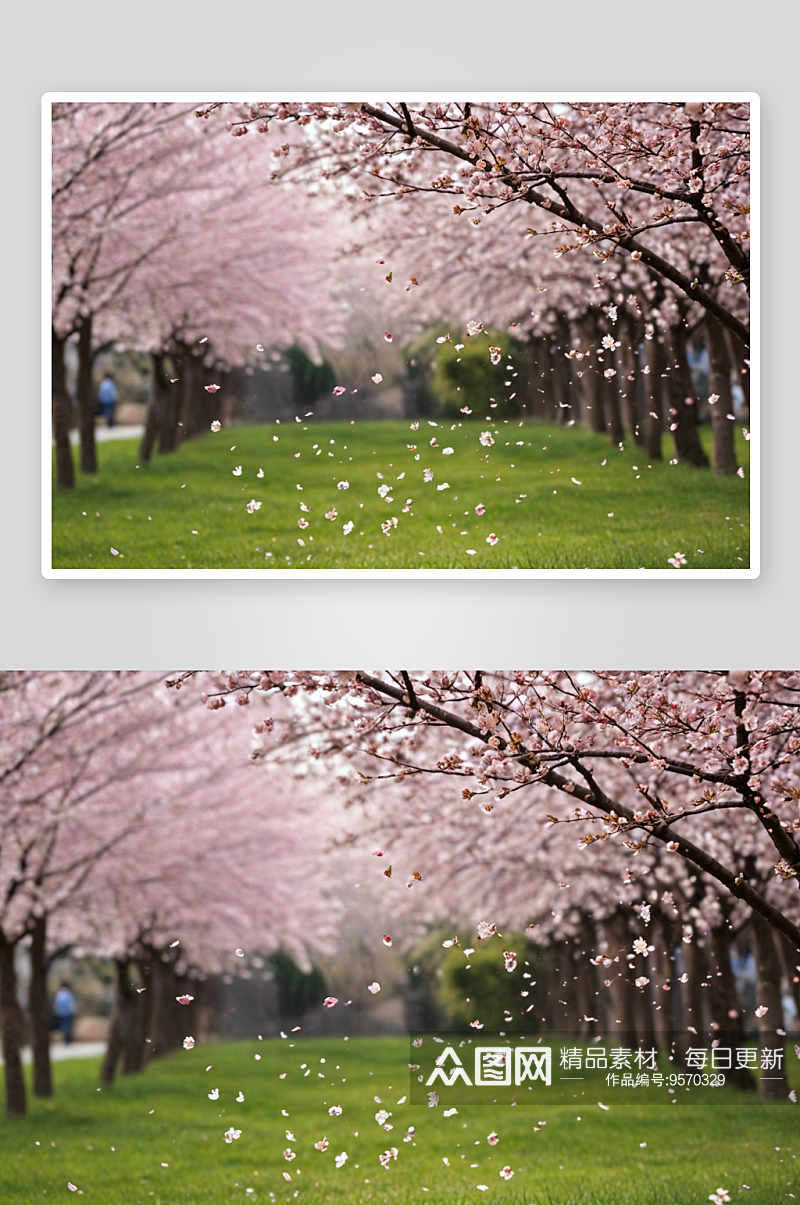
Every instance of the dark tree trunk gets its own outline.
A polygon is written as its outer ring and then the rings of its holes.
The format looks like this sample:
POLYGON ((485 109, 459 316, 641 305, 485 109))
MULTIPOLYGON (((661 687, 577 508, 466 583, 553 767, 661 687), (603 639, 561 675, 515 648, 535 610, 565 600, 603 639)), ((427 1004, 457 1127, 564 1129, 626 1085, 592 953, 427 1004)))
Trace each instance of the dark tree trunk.
POLYGON ((633 1035, 638 1034, 636 996, 637 990, 628 975, 627 965, 624 958, 630 943, 630 937, 626 917, 619 912, 604 923, 608 943, 609 957, 614 958, 619 955, 620 961, 612 963, 607 972, 607 977, 613 981, 610 989, 611 1001, 608 1030, 610 1034, 621 1032, 633 1035))
MULTIPOLYGON (((615 448, 624 442, 624 432, 620 402, 620 391, 616 377, 609 380, 601 375, 600 381, 604 396, 604 413, 606 417, 606 427, 610 442, 615 448)), ((607 356, 606 360, 613 364, 613 358, 607 356)))
POLYGON ((674 1015, 675 1003, 674 989, 675 985, 674 961, 675 925, 669 918, 661 914, 655 918, 653 942, 655 949, 653 958, 656 974, 653 995, 656 999, 654 1010, 654 1019, 659 1049, 669 1049, 675 1035, 674 1015))
POLYGON ((190 358, 181 346, 179 357, 172 357, 177 379, 174 385, 165 381, 161 409, 158 433, 158 453, 175 452, 180 442, 180 425, 181 391, 184 375, 189 371, 187 364, 190 358))
POLYGON ((138 997, 128 975, 129 959, 115 959, 115 990, 110 1023, 108 1044, 101 1069, 100 1081, 103 1086, 110 1086, 114 1079, 118 1063, 124 1052, 133 1026, 138 997))
POLYGON ((596 363, 596 346, 598 339, 597 317, 592 313, 585 317, 580 326, 584 350, 591 350, 592 368, 585 367, 586 361, 580 361, 578 371, 582 373, 584 404, 583 408, 586 420, 591 430, 597 433, 606 433, 606 420, 604 410, 604 381, 600 373, 604 365, 596 363))
POLYGON ((80 440, 80 470, 85 473, 96 473, 98 469, 95 436, 95 407, 93 383, 92 324, 92 314, 83 316, 79 329, 78 348, 78 368, 76 396, 77 406, 77 417, 80 440))
POLYGON ((28 1013, 33 1062, 33 1094, 40 1097, 49 1097, 53 1095, 50 1052, 50 1011, 47 988, 47 978, 46 917, 42 916, 34 919, 30 952, 31 966, 28 1013))
POLYGON ((167 401, 166 396, 168 390, 172 388, 167 377, 164 365, 165 357, 163 353, 151 353, 152 368, 149 398, 144 431, 139 451, 140 463, 149 463, 161 426, 162 418, 167 401))
POLYGON ((712 423, 713 449, 713 471, 715 475, 733 475, 737 470, 734 442, 734 422, 726 416, 732 413, 732 396, 730 376, 730 361, 722 325, 708 313, 705 318, 706 337, 710 368, 710 386, 712 394, 718 395, 718 400, 710 406, 712 423))
POLYGON ((24 1028, 22 1012, 18 1000, 15 961, 15 945, 0 935, 0 1032, 2 1036, 6 1098, 6 1113, 9 1117, 25 1115, 26 1109, 26 1094, 21 1056, 24 1037, 24 1028))
POLYGON ((551 377, 552 391, 552 412, 554 421, 563 425, 572 417, 570 399, 568 395, 568 385, 566 371, 566 362, 560 341, 557 336, 550 342, 551 377))
POLYGON ((137 1073, 143 1070, 149 1060, 150 1047, 147 1041, 152 1003, 151 993, 152 981, 152 961, 146 957, 136 959, 139 983, 139 987, 134 989, 134 1007, 132 1011, 131 1023, 126 1036, 123 1063, 123 1074, 137 1073))
MULTIPOLYGON (((711 1028, 721 1047, 733 1050, 743 1045, 745 1040, 742 1010, 736 987, 731 961, 731 947, 730 930, 726 919, 722 924, 713 928, 710 933, 710 955, 711 987, 709 994, 709 1007, 711 1015, 711 1028)), ((750 1072, 745 1068, 737 1068, 732 1065, 731 1069, 726 1071, 726 1081, 743 1090, 754 1090, 756 1085, 750 1072)), ((731 1061, 735 1063, 735 1053, 731 1061)))
POLYGON ((690 942, 683 945, 684 960, 688 979, 683 991, 684 1001, 684 1027, 688 1030, 691 1026, 696 1032, 697 1037, 701 1039, 707 1027, 706 992, 701 986, 706 974, 707 964, 704 949, 698 946, 696 937, 690 942))
POLYGON ((53 327, 52 332, 51 365, 52 369, 52 418, 55 443, 56 469, 56 485, 59 490, 70 490, 74 488, 74 469, 70 439, 70 433, 72 422, 72 411, 71 402, 66 385, 66 375, 64 361, 64 347, 66 340, 60 337, 53 327))
POLYGON ((640 423, 637 398, 637 372, 638 366, 636 350, 638 335, 635 325, 632 321, 623 320, 620 329, 620 339, 621 345, 618 350, 616 359, 622 403, 623 425, 638 446, 642 445, 643 440, 640 423))
POLYGON ((649 372, 645 377, 644 449, 648 460, 662 460, 662 435, 664 423, 663 386, 662 374, 665 368, 664 348, 660 342, 658 328, 654 325, 654 330, 651 338, 644 339, 646 362, 649 372))
POLYGON ((776 1055, 780 1054, 779 1066, 768 1068, 759 1067, 758 1076, 761 1096, 765 1099, 786 1099, 789 1088, 783 1063, 784 1041, 775 1031, 783 1026, 783 1012, 781 994, 781 966, 773 930, 769 923, 755 913, 751 923, 757 974, 757 1006, 766 1006, 767 1012, 758 1018, 760 1054, 762 1061, 765 1052, 774 1051, 776 1055))
POLYGON ((571 340, 569 324, 564 314, 558 314, 556 322, 556 353, 560 367, 560 378, 563 395, 562 402, 564 403, 563 410, 560 406, 557 421, 566 424, 580 419, 580 398, 574 374, 574 362, 566 357, 571 349, 571 340))
POLYGON ((670 429, 674 437, 678 461, 700 467, 708 467, 709 461, 700 441, 697 420, 697 404, 687 357, 686 332, 683 318, 669 330, 669 350, 672 357, 670 368, 671 397, 670 418, 670 429))
POLYGON ((197 393, 202 387, 202 366, 199 357, 195 356, 187 349, 183 359, 180 386, 179 442, 194 435, 196 431, 196 410, 198 403, 197 393))
POLYGON ((541 362, 543 358, 543 342, 540 338, 532 337, 525 348, 525 373, 527 380, 527 412, 529 416, 538 421, 551 421, 553 416, 546 392, 548 383, 545 379, 542 369, 541 362))

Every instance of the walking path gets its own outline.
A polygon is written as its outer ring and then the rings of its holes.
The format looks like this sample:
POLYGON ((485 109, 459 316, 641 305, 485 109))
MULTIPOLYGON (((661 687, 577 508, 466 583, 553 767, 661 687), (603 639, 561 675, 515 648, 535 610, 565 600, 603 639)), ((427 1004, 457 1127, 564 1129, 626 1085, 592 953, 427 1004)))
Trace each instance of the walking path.
MULTIPOLYGON (((99 443, 112 440, 127 439, 140 439, 144 432, 144 424, 131 424, 133 425, 115 426, 111 428, 99 426, 95 428, 95 440, 99 443)), ((73 429, 70 433, 70 441, 73 447, 79 445, 79 432, 73 429)))
MULTIPOLYGON (((106 1045, 104 1041, 88 1041, 84 1042, 74 1042, 68 1045, 60 1042, 52 1044, 50 1049, 52 1061, 63 1061, 75 1058, 85 1058, 100 1057, 105 1054, 106 1045)), ((24 1047, 22 1057, 24 1063, 29 1065, 32 1061, 32 1053, 30 1047, 24 1047)), ((4 1059, 0 1058, 0 1066, 4 1059)))

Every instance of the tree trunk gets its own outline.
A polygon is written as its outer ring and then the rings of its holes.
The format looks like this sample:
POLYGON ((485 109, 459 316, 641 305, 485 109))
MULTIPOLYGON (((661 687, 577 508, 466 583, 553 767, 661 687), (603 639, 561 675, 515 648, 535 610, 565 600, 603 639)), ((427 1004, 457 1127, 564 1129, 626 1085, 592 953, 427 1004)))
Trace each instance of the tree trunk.
POLYGON ((92 371, 93 367, 92 344, 92 314, 83 316, 79 329, 78 352, 79 356, 76 394, 78 427, 80 436, 80 470, 85 473, 96 473, 98 470, 95 437, 95 408, 92 371))
POLYGON ((620 329, 620 339, 621 345, 617 353, 617 368, 619 376, 622 402, 623 425, 638 446, 642 445, 643 440, 637 401, 637 380, 638 358, 636 352, 638 333, 633 322, 623 320, 620 329))
POLYGON ((571 340, 569 324, 564 314, 558 314, 556 324, 556 353, 560 367, 560 377, 563 396, 561 400, 564 404, 563 409, 560 405, 556 421, 565 424, 571 421, 580 421, 580 398, 574 373, 574 362, 566 357, 571 348, 571 340))
POLYGON ((560 341, 556 336, 550 343, 551 378, 552 390, 552 413, 553 421, 563 425, 572 417, 566 372, 566 362, 560 341))
POLYGON ((66 386, 66 377, 64 361, 64 349, 65 339, 58 336, 52 327, 51 365, 52 369, 52 418, 56 460, 56 485, 58 490, 70 490, 74 488, 74 470, 70 438, 70 431, 72 423, 72 410, 70 398, 66 386))
POLYGON ((129 959, 115 959, 116 981, 107 1048, 101 1069, 100 1082, 104 1087, 112 1084, 118 1063, 124 1052, 132 1029, 137 1005, 138 996, 129 979, 128 970, 129 959))
POLYGON ((25 1115, 26 1109, 26 1095, 21 1056, 24 1037, 23 1018, 17 995, 17 980, 15 962, 16 943, 9 942, 0 934, 0 1032, 2 1036, 6 1098, 6 1113, 8 1117, 25 1115))
MULTIPOLYGON (((744 1044, 745 1038, 741 1003, 738 996, 731 960, 730 930, 726 919, 721 925, 713 927, 709 936, 710 945, 711 981, 710 998, 711 1028, 721 1047, 734 1051, 744 1044)), ((743 1090, 754 1090, 756 1085, 750 1072, 745 1068, 735 1068, 735 1057, 733 1053, 731 1070, 726 1070, 726 1081, 743 1090)))
POLYGON ((30 1035, 33 1059, 33 1094, 40 1097, 49 1097, 53 1095, 50 1052, 50 1011, 47 988, 46 916, 35 917, 30 951, 31 967, 28 1008, 30 1035))
POLYGON ((672 357, 670 368, 671 397, 670 426, 674 437, 678 461, 700 467, 708 467, 709 461, 700 441, 697 420, 697 404, 688 363, 685 325, 683 318, 669 330, 669 350, 672 357))
POLYGON ((655 966, 657 981, 654 992, 657 1003, 654 1009, 654 1019, 659 1048, 663 1050, 669 1049, 675 1035, 674 1015, 675 1005, 675 980, 673 947, 675 940, 675 924, 663 914, 656 915, 654 929, 653 942, 655 949, 653 961, 655 966))
POLYGON ((752 932, 757 975, 757 1005, 766 1007, 765 1015, 758 1017, 760 1060, 763 1064, 764 1055, 774 1051, 778 1066, 765 1068, 761 1065, 757 1073, 761 1095, 765 1099, 785 1099, 789 1089, 783 1059, 785 1046, 784 1041, 775 1031, 783 1026, 783 1014, 781 994, 781 966, 773 931, 769 923, 757 914, 752 914, 752 932))
POLYGON ((654 330, 651 338, 644 338, 646 364, 650 371, 646 374, 645 383, 644 449, 648 460, 662 460, 662 435, 664 423, 663 384, 662 375, 665 365, 663 345, 659 341, 659 332, 654 323, 654 330))
POLYGON ((733 475, 737 470, 734 442, 734 423, 727 417, 732 411, 732 396, 730 376, 730 362, 723 330, 718 321, 707 314, 705 320, 706 338, 710 369, 710 386, 712 394, 718 395, 718 400, 711 405, 713 445, 713 471, 715 475, 733 475))
POLYGON ((696 1031, 697 1037, 701 1039, 707 1027, 706 993, 701 987, 706 971, 706 961, 704 950, 697 945, 696 935, 691 942, 683 944, 684 959, 688 980, 684 987, 684 1026, 687 1030, 691 1026, 696 1031))
POLYGON ((167 379, 164 364, 165 356, 161 353, 151 353, 152 371, 145 427, 139 451, 139 458, 141 463, 149 462, 161 427, 162 417, 166 403, 166 393, 171 387, 167 379))
POLYGON ((152 979, 152 962, 144 957, 136 960, 139 977, 139 986, 141 990, 134 989, 135 994, 130 1026, 126 1035, 123 1064, 123 1074, 137 1073, 143 1070, 149 1060, 149 1044, 146 1040, 148 1035, 149 1021, 152 1005, 151 995, 152 979))
POLYGON ((607 969, 607 977, 612 979, 612 985, 608 990, 611 996, 610 1019, 608 1030, 610 1035, 616 1032, 630 1034, 632 1039, 637 1033, 637 1015, 636 988, 627 976, 627 965, 623 960, 630 943, 630 937, 626 917, 619 913, 604 922, 608 943, 608 955, 612 958, 619 956, 620 960, 607 969))
POLYGON ((598 383, 603 394, 603 409, 606 422, 606 430, 612 445, 617 446, 624 441, 624 432, 620 402, 620 396, 619 373, 610 379, 604 376, 605 368, 615 368, 616 358, 613 352, 605 351, 604 359, 599 365, 598 383))
MULTIPOLYGON (((159 442, 158 447, 159 453, 175 452, 180 441, 180 431, 179 427, 181 394, 176 389, 175 385, 164 383, 163 403, 161 409, 159 428, 159 442)), ((188 367, 190 356, 182 350, 180 358, 172 357, 176 373, 180 379, 175 384, 182 387, 184 375, 190 371, 188 367)))
MULTIPOLYGON (((584 367, 586 360, 578 362, 581 366, 577 369, 582 375, 584 402, 583 410, 590 429, 596 433, 606 433, 606 421, 603 404, 604 400, 603 378, 599 375, 603 366, 594 362, 592 368, 584 367)), ((596 345, 598 341, 598 332, 596 316, 592 312, 580 322, 581 341, 586 351, 590 349, 594 361, 596 361, 596 345)))
POLYGON ((527 380, 527 408, 526 413, 532 418, 538 421, 551 421, 552 413, 546 392, 547 383, 541 368, 541 362, 543 358, 543 341, 536 337, 532 337, 525 346, 524 370, 527 380))

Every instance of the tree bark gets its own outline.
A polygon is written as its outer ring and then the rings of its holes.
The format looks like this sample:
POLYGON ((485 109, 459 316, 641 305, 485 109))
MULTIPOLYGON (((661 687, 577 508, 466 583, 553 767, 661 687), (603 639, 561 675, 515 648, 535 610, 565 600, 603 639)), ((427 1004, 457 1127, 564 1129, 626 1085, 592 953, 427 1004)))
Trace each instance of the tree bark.
POLYGON ((98 469, 96 450, 93 378, 92 331, 92 314, 82 316, 78 334, 78 369, 76 394, 78 426, 80 438, 80 470, 85 473, 96 473, 98 469))
POLYGON ((704 950, 696 944, 696 936, 692 941, 683 945, 684 959, 688 980, 684 987, 684 1028, 693 1027, 700 1039, 707 1028, 706 993, 701 987, 707 970, 704 950))
POLYGON ((137 994, 130 981, 128 973, 129 959, 117 959, 115 961, 116 981, 107 1048, 101 1068, 100 1081, 103 1086, 112 1085, 118 1063, 125 1050, 132 1027, 136 1008, 137 994))
POLYGON ((655 322, 652 337, 644 340, 646 363, 650 373, 646 375, 645 388, 644 449, 649 460, 662 460, 662 437, 664 422, 663 386, 662 374, 665 366, 664 349, 659 340, 659 332, 655 322))
POLYGON ((757 1073, 761 1096, 765 1099, 785 1099, 789 1089, 783 1062, 784 1041, 775 1031, 783 1026, 783 1012, 781 994, 781 966, 772 927, 761 917, 754 913, 752 920, 752 932, 757 974, 757 1005, 766 1007, 768 1011, 758 1019, 760 1055, 769 1050, 781 1054, 780 1066, 767 1069, 760 1067, 757 1073))
POLYGON ((673 433, 678 461, 700 467, 709 467, 709 461, 700 441, 697 420, 697 403, 688 362, 686 340, 686 330, 683 318, 669 330, 669 349, 672 359, 670 370, 671 395, 670 426, 675 425, 673 433))
POLYGON ((564 426, 572 416, 566 372, 566 362, 560 341, 557 336, 549 344, 551 367, 552 403, 552 420, 564 426))
POLYGON ((619 1032, 634 1035, 638 1034, 637 1021, 637 1013, 636 988, 627 976, 627 963, 623 960, 630 943, 630 935, 626 918, 620 912, 604 922, 604 927, 607 936, 609 957, 620 957, 620 962, 613 962, 606 975, 613 981, 609 990, 611 998, 609 1033, 619 1032))
POLYGON ((123 1063, 123 1074, 138 1073, 144 1069, 149 1059, 149 1044, 146 1040, 149 1029, 149 1022, 152 1005, 151 995, 152 979, 152 963, 147 956, 136 958, 140 990, 134 989, 134 1006, 131 1017, 131 1023, 126 1036, 123 1063))
POLYGON ((623 425, 631 435, 636 445, 641 446, 643 442, 637 398, 637 379, 638 359, 636 351, 639 335, 634 323, 629 320, 621 320, 620 339, 621 345, 617 353, 617 363, 622 401, 623 425))
POLYGON ((674 945, 676 938, 676 927, 674 922, 661 912, 655 916, 653 942, 655 946, 654 961, 658 982, 655 987, 654 994, 660 1007, 654 1006, 654 1018, 658 1047, 663 1050, 670 1049, 675 1035, 675 1025, 674 1021, 675 1001, 674 945))
POLYGON ((50 1050, 50 1011, 47 989, 47 960, 46 937, 47 921, 45 915, 34 919, 30 952, 31 966, 28 1007, 30 1035, 33 1059, 33 1094, 40 1097, 49 1097, 53 1095, 50 1050))
MULTIPOLYGON (((604 401, 603 378, 599 375, 601 366, 596 364, 590 369, 583 367, 585 361, 581 361, 582 378, 584 398, 583 410, 590 429, 596 433, 606 433, 606 419, 604 411, 604 401)), ((592 312, 580 322, 581 342, 585 345, 584 350, 592 349, 592 355, 596 359, 596 352, 594 348, 598 341, 598 332, 596 316, 592 312)))
POLYGON ((559 413, 556 417, 556 421, 566 424, 572 421, 580 421, 580 395, 574 374, 574 363, 566 357, 571 348, 571 339, 569 323, 567 319, 563 314, 559 313, 556 320, 556 353, 560 366, 560 376, 564 408, 559 407, 559 413))
POLYGON ((706 339, 710 368, 710 386, 712 394, 718 395, 718 400, 710 406, 712 422, 713 448, 713 471, 715 475, 733 475, 737 470, 734 442, 734 423, 727 416, 733 408, 730 374, 730 362, 723 329, 713 317, 707 315, 705 321, 706 339))
MULTIPOLYGON (((178 425, 180 418, 181 395, 172 384, 164 386, 163 403, 160 416, 158 449, 160 453, 174 452, 178 447, 180 440, 180 430, 178 425)), ((175 384, 183 386, 184 375, 190 371, 188 365, 190 358, 187 350, 181 348, 180 358, 172 356, 176 373, 180 379, 175 384)))
MULTIPOLYGON (((731 960, 731 948, 730 931, 726 917, 722 924, 712 928, 709 935, 711 984, 709 995, 709 1010, 711 1014, 711 1027, 722 1048, 728 1048, 733 1051, 744 1044, 745 1038, 742 1010, 736 987, 731 960)), ((749 1070, 732 1066, 730 1070, 726 1070, 726 1081, 743 1090, 755 1090, 756 1084, 749 1070)), ((735 1062, 735 1053, 730 1061, 735 1062)))
POLYGON ((70 433, 72 422, 72 411, 71 402, 66 386, 66 375, 64 361, 64 347, 66 340, 58 335, 52 327, 51 365, 52 371, 52 417, 56 462, 56 485, 58 490, 70 490, 74 488, 74 469, 70 439, 70 433))
POLYGON ((21 1116, 26 1113, 26 1094, 21 1055, 24 1037, 24 1028, 22 1012, 18 1000, 15 960, 16 943, 7 941, 0 933, 0 1032, 2 1036, 6 1098, 6 1115, 10 1117, 21 1116))
POLYGON ((620 388, 618 375, 609 379, 604 376, 606 367, 615 367, 616 356, 607 350, 599 367, 598 383, 603 395, 603 408, 606 424, 606 430, 611 444, 616 447, 624 441, 624 432, 620 402, 620 388))
POLYGON ((140 463, 149 463, 161 427, 162 417, 166 403, 166 393, 170 386, 164 366, 165 357, 163 353, 151 353, 152 370, 145 428, 139 450, 140 463))

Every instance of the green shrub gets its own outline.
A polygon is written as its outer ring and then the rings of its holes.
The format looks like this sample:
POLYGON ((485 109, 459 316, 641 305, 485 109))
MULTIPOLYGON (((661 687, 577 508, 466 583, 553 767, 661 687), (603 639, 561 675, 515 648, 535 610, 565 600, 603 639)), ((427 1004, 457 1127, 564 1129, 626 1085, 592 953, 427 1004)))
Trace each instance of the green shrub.
POLYGON ((480 1019, 486 1031, 523 1027, 531 1031, 538 1031, 546 998, 547 965, 543 953, 531 947, 523 936, 506 936, 503 945, 495 938, 466 957, 460 948, 452 947, 443 961, 440 992, 441 1005, 449 1027, 458 1030, 469 1030, 471 1022, 480 1019), (509 973, 504 967, 503 947, 517 951, 517 967, 509 973), (513 1021, 504 1020, 509 1012, 513 1021), (524 998, 520 994, 523 990, 529 993, 524 998), (529 1005, 536 1006, 528 1012, 529 1005))
POLYGON ((492 333, 488 338, 482 334, 467 340, 459 350, 453 342, 438 346, 433 373, 433 388, 443 412, 447 417, 458 417, 465 406, 471 409, 475 418, 484 418, 493 399, 497 405, 491 412, 493 417, 509 417, 517 414, 517 404, 505 400, 508 392, 504 385, 506 357, 509 351, 509 338, 492 333), (490 346, 499 347, 503 354, 499 364, 492 364, 489 350, 490 346))
POLYGON ((279 1015, 286 1020, 299 1019, 312 1008, 322 1003, 326 994, 325 980, 320 970, 314 966, 309 973, 303 972, 289 954, 283 951, 279 951, 271 957, 270 961, 273 966, 278 993, 278 1005, 279 1015))

